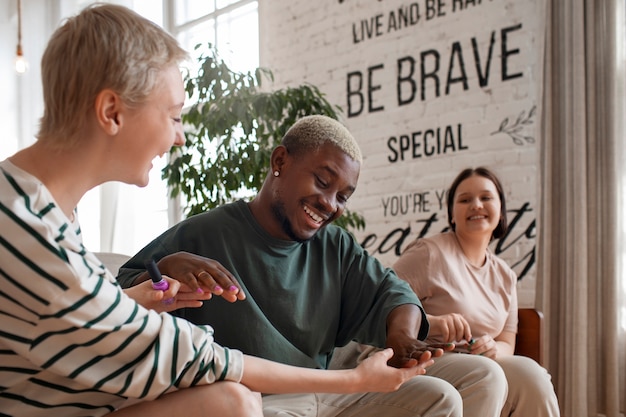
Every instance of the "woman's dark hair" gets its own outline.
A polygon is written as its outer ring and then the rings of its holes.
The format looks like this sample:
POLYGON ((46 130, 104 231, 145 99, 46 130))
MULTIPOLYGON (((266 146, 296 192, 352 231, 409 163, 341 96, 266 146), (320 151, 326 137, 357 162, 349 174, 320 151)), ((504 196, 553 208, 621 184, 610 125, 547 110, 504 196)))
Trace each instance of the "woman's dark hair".
POLYGON ((463 180, 475 175, 483 177, 489 180, 495 185, 501 204, 501 214, 499 223, 492 234, 492 238, 500 238, 506 233, 508 226, 506 211, 506 204, 504 192, 501 183, 495 174, 485 167, 479 167, 475 168, 468 168, 459 173, 452 183, 447 194, 447 202, 448 222, 451 230, 455 231, 455 225, 452 221, 452 213, 454 201, 454 196, 458 187, 463 180))

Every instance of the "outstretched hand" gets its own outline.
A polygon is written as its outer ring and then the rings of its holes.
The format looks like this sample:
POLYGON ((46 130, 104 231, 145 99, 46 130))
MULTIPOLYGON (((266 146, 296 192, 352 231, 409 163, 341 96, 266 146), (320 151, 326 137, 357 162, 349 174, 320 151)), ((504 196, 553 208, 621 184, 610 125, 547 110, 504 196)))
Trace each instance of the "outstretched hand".
POLYGON ((385 349, 374 353, 360 363, 354 371, 358 373, 357 382, 363 386, 356 391, 363 392, 389 392, 397 390, 404 382, 418 375, 422 375, 426 373, 426 368, 434 363, 428 351, 419 356, 419 360, 414 360, 412 365, 399 368, 390 366, 388 363, 393 356, 394 352, 390 347, 385 349))

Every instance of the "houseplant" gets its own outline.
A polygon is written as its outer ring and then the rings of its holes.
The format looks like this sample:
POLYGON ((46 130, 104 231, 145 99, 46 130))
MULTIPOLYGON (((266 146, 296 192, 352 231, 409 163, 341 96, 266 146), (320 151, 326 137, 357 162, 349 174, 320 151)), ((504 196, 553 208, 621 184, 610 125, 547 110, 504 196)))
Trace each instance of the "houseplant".
MULTIPOLYGON (((341 109, 329 103, 317 87, 308 84, 271 91, 262 90, 263 81, 273 81, 273 74, 269 69, 257 68, 254 72, 241 73, 231 70, 219 56, 215 48, 211 45, 198 59, 199 69, 196 75, 186 74, 185 79, 185 88, 192 104, 183 115, 186 136, 185 145, 172 151, 169 162, 163 170, 162 175, 167 182, 171 197, 182 195, 186 205, 185 214, 189 216, 203 212, 239 198, 244 198, 255 194, 262 184, 268 172, 270 155, 273 148, 298 118, 312 114, 321 114, 337 119, 341 109)), ((365 225, 363 217, 357 213, 347 210, 335 223, 347 229, 362 229, 365 225)))

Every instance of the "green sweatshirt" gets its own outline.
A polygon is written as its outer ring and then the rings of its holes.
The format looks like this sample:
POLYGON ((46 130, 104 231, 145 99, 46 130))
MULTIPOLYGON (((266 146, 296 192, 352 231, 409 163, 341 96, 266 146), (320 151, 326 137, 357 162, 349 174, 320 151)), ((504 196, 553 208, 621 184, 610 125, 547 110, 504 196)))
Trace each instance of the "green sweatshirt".
MULTIPOLYGON (((144 269, 144 260, 151 258, 158 260, 164 256, 179 251, 191 252, 217 260, 237 278, 247 296, 246 300, 230 303, 218 296, 206 302, 202 308, 181 310, 175 313, 197 324, 210 324, 215 330, 215 340, 222 345, 239 349, 246 353, 289 364, 315 368, 326 368, 332 356, 333 349, 354 340, 383 348, 386 337, 386 317, 392 309, 403 304, 421 304, 407 283, 398 278, 392 269, 385 267, 360 246, 349 232, 332 225, 323 228, 310 240, 303 243, 276 239, 263 230, 254 218, 246 203, 239 201, 187 219, 165 232, 143 249, 121 268, 118 279, 123 286, 129 286, 144 269)), ((429 330, 424 311, 419 338, 425 338, 429 330)))

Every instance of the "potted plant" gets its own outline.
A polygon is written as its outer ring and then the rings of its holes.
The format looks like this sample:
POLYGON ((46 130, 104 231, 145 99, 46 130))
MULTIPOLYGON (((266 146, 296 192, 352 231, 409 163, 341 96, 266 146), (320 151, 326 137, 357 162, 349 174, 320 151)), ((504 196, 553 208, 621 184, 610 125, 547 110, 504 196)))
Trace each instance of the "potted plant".
MULTIPOLYGON (((183 115, 186 137, 185 145, 172 151, 169 162, 163 170, 162 175, 167 181, 171 197, 182 195, 186 205, 185 214, 189 216, 203 212, 236 199, 254 195, 263 183, 268 171, 271 151, 297 119, 307 115, 320 114, 337 119, 341 109, 329 103, 317 87, 308 84, 271 91, 261 89, 263 80, 273 81, 273 75, 269 69, 257 68, 254 72, 241 73, 232 71, 220 57, 214 47, 209 45, 208 51, 198 58, 199 69, 196 75, 186 74, 185 79, 185 90, 193 103, 183 115)), ((346 209, 343 216, 336 220, 336 224, 347 229, 362 229, 365 225, 363 217, 346 209)))

